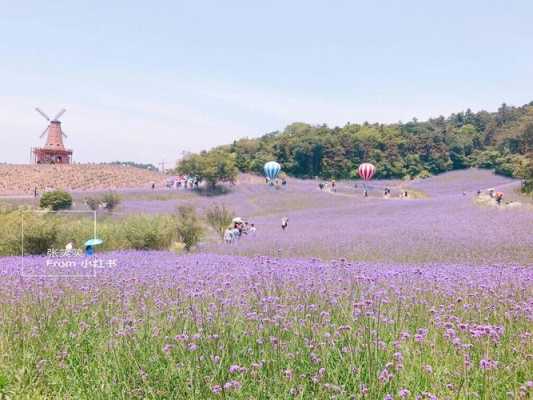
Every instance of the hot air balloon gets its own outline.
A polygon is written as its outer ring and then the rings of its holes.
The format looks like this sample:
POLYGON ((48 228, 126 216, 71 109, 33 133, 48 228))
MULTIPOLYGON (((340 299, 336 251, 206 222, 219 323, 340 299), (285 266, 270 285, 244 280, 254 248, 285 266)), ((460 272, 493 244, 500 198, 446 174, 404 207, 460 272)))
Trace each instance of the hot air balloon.
POLYGON ((362 163, 358 168, 358 174, 364 182, 363 181, 365 197, 368 195, 367 186, 367 182, 371 180, 375 173, 375 167, 373 164, 367 163, 362 163))
POLYGON ((264 166, 264 170, 266 178, 272 183, 276 178, 280 172, 281 168, 280 164, 274 161, 269 161, 271 162, 267 162, 264 166))

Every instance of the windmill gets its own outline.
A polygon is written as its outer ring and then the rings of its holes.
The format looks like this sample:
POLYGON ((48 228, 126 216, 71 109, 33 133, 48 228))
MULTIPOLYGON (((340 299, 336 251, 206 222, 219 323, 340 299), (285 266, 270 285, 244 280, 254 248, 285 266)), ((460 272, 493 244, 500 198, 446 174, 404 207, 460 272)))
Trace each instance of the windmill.
POLYGON ((52 164, 69 164, 72 160, 72 151, 65 148, 63 141, 63 137, 65 138, 69 137, 63 132, 59 119, 66 111, 66 109, 62 109, 51 119, 40 108, 34 108, 38 113, 49 122, 49 124, 39 137, 42 138, 47 134, 47 138, 44 147, 32 149, 33 161, 39 164, 43 163, 52 164))

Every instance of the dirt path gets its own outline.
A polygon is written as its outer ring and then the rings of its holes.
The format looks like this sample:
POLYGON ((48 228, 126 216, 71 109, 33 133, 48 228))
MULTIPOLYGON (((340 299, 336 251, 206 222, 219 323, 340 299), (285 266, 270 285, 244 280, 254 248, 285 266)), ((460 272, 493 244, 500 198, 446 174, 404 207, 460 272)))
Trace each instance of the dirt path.
MULTIPOLYGON (((424 192, 409 187, 403 182, 397 185, 393 185, 390 187, 391 191, 396 194, 386 196, 382 195, 371 195, 377 191, 375 189, 372 191, 369 190, 369 198, 377 198, 387 200, 410 200, 427 199, 431 197, 424 192), (407 190, 408 196, 406 197, 401 195, 407 190)), ((348 193, 340 191, 333 191, 329 188, 326 190, 321 191, 333 195, 351 197, 364 198, 363 192, 358 190, 359 188, 356 189, 345 185, 340 185, 339 188, 346 190, 351 190, 354 192, 348 193)))
POLYGON ((488 207, 496 207, 500 209, 508 209, 525 208, 533 210, 533 205, 529 202, 524 203, 520 201, 512 200, 503 200, 499 205, 496 200, 496 199, 485 193, 483 193, 473 198, 474 203, 479 206, 488 207))

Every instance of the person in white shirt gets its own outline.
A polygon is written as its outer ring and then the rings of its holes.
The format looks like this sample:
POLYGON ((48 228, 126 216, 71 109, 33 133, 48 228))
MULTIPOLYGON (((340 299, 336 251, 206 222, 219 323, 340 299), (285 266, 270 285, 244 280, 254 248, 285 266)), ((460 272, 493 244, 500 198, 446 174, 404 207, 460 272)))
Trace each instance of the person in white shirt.
POLYGON ((288 217, 283 217, 281 223, 281 227, 284 232, 288 226, 288 217))
POLYGON ((224 233, 224 241, 225 243, 230 244, 232 243, 234 238, 233 235, 233 229, 231 228, 227 228, 224 233))

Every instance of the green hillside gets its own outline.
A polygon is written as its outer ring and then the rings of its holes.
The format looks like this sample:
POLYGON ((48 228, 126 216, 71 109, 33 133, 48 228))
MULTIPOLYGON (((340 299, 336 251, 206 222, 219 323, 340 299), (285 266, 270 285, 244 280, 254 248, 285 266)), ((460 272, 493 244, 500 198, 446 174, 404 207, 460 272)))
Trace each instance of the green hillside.
POLYGON ((388 124, 373 123, 353 124, 349 123, 342 127, 315 126, 304 123, 293 123, 280 132, 273 132, 255 139, 243 138, 229 145, 219 147, 210 152, 231 153, 239 171, 261 173, 265 161, 276 160, 282 164, 284 172, 295 177, 354 178, 358 164, 369 161, 377 166, 376 178, 398 178, 424 176, 474 166, 491 169, 502 175, 531 179, 531 158, 533 146, 533 102, 520 107, 514 107, 504 104, 495 112, 480 111, 476 112, 468 111, 422 121, 415 120, 388 124))

